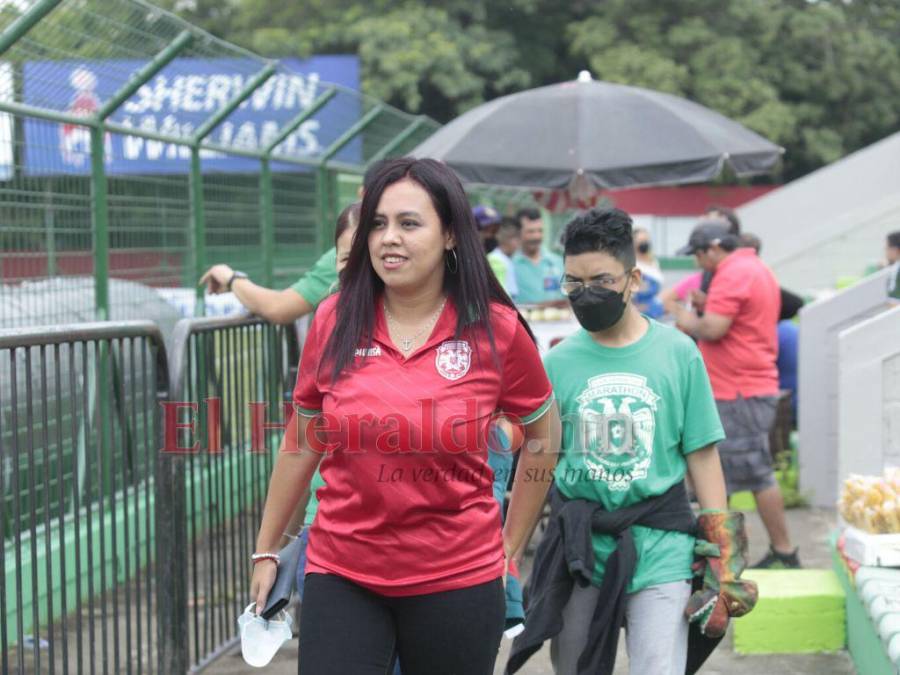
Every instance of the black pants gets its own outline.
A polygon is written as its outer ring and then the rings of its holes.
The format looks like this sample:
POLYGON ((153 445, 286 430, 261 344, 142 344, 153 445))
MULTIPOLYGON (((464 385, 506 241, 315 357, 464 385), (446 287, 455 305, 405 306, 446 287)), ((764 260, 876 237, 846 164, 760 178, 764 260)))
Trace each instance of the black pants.
POLYGON ((504 590, 500 579, 464 589, 406 597, 384 597, 338 576, 312 573, 306 576, 300 630, 299 671, 300 675, 391 675, 395 658, 399 657, 403 675, 492 675, 504 626, 505 604, 504 590))

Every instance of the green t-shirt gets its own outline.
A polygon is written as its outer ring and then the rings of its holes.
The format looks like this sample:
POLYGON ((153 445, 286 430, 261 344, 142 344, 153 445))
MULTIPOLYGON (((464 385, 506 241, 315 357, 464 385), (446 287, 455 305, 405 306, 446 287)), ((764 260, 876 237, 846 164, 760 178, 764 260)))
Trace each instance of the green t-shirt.
POLYGON ((318 489, 325 486, 325 481, 322 479, 319 468, 317 468, 312 478, 310 485, 310 496, 306 507, 304 521, 304 526, 311 525, 315 517, 318 507, 319 500, 316 493, 318 489))
MULTIPOLYGON (((616 349, 597 344, 585 330, 579 330, 549 351, 543 360, 564 420, 561 454, 555 473, 555 484, 564 496, 598 501, 609 511, 662 494, 686 476, 685 455, 724 438, 706 370, 696 344, 682 332, 649 319, 647 334, 632 345, 616 349)), ((637 568, 628 588, 629 593, 653 586, 691 578, 694 538, 685 534, 636 526, 632 528, 638 559, 637 568)), ((614 537, 595 534, 593 542, 596 563, 592 583, 601 585, 607 558, 615 548, 614 537)))
POLYGON ((488 261, 491 268, 501 285, 506 285, 507 265, 503 259, 490 253, 487 256, 488 261))
POLYGON ((336 250, 333 246, 319 258, 311 269, 290 287, 314 307, 315 307, 331 294, 336 286, 338 279, 336 268, 336 250))
MULTIPOLYGON (((290 287, 308 302, 315 307, 333 292, 337 285, 338 277, 336 269, 336 250, 333 246, 319 258, 311 269, 290 287)), ((305 513, 304 525, 310 525, 314 519, 318 506, 317 490, 326 484, 317 469, 311 481, 310 488, 310 496, 305 513)))
POLYGON ((542 251, 540 262, 536 264, 520 252, 516 253, 513 257, 513 262, 518 290, 517 302, 526 304, 565 299, 560 290, 560 281, 564 271, 562 257, 548 251, 542 251))

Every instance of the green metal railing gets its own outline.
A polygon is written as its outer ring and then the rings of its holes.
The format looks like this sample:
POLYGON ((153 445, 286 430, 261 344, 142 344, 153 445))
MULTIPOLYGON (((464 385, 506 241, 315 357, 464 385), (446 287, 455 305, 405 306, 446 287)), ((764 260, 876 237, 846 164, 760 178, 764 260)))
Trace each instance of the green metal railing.
MULTIPOLYGON (((293 281, 329 247, 333 222, 342 207, 336 181, 338 173, 362 174, 373 161, 407 152, 438 128, 433 120, 408 114, 342 85, 308 79, 283 62, 268 60, 220 40, 142 0, 25 0, 0 7, 0 204, 0 286, 20 288, 23 282, 60 279, 43 307, 23 309, 14 300, 0 306, 0 327, 73 320, 66 281, 70 277, 93 277, 91 315, 81 320, 118 318, 121 303, 110 290, 110 278, 128 279, 152 286, 194 286, 208 265, 223 261, 246 270, 268 286, 284 286, 293 281), (193 63, 202 75, 204 63, 227 63, 234 80, 209 106, 186 94, 193 63), (159 160, 175 159, 183 169, 133 173, 110 168, 110 148, 125 146, 153 151, 159 160), (284 83, 302 83, 302 93, 285 98, 283 122, 258 119, 265 132, 253 137, 242 136, 239 122, 250 112, 259 117, 256 100, 278 96, 284 83), (80 86, 96 95, 97 104, 89 110, 59 92, 77 65, 92 74, 80 86), (182 100, 158 127, 142 124, 134 110, 176 93, 182 100), (76 142, 75 165, 50 160, 36 166, 34 157, 48 157, 64 145, 63 132, 76 142), (251 160, 240 170, 218 171, 216 161, 223 158, 251 160), (4 174, 2 157, 11 159, 4 174)), ((203 311, 201 289, 197 289, 198 313, 203 311)))
POLYGON ((187 318, 178 323, 167 346, 158 327, 151 321, 105 322, 0 330, 0 487, 0 559, 0 673, 183 673, 200 669, 233 648, 237 639, 237 619, 250 595, 246 563, 261 516, 269 477, 282 434, 276 426, 294 386, 305 329, 267 324, 253 317, 187 318), (262 405, 263 417, 252 415, 262 405))
POLYGON ((198 451, 180 453, 165 452, 158 455, 155 497, 157 604, 161 619, 159 632, 160 672, 179 672, 202 668, 234 647, 239 639, 236 620, 250 600, 245 551, 252 550, 281 433, 276 429, 263 430, 254 444, 252 405, 265 405, 265 418, 273 423, 283 418, 282 401, 288 400, 297 376, 300 345, 295 327, 275 326, 250 317, 183 319, 176 328, 170 353, 171 400, 196 403, 196 432, 178 444, 186 448, 197 442, 198 451), (219 402, 218 425, 209 403, 212 399, 219 402))
POLYGON ((169 385, 165 345, 159 329, 152 321, 106 322, 0 331, 0 443, 4 458, 0 470, 3 493, 0 503, 0 555, 4 559, 0 586, 0 673, 164 672, 156 668, 157 625, 168 617, 156 615, 154 596, 154 479, 162 437, 159 404, 168 399, 169 385), (101 392, 109 392, 107 405, 101 404, 101 392))
MULTIPOLYGON (((220 324, 193 320, 173 348, 187 369, 175 369, 178 394, 222 396, 231 427, 222 430, 227 454, 210 457, 151 457, 158 448, 157 400, 165 389, 150 376, 149 397, 136 407, 130 389, 148 378, 118 342, 103 331, 121 323, 93 325, 90 339, 73 334, 75 322, 149 316, 150 287, 194 287, 207 264, 226 261, 271 287, 291 283, 329 247, 333 220, 354 193, 346 188, 375 160, 409 151, 436 128, 434 121, 410 115, 339 84, 307 79, 283 63, 262 58, 217 39, 142 0, 21 0, 0 6, 0 328, 62 323, 71 337, 47 363, 58 369, 76 384, 56 395, 34 388, 27 348, 36 337, 8 338, 0 387, 0 443, 10 464, 0 465, 2 554, 18 556, 1 579, 3 667, 25 672, 33 658, 40 672, 61 662, 64 672, 120 672, 181 672, 215 657, 234 638, 234 612, 246 593, 236 551, 245 552, 257 521, 272 457, 239 452, 246 428, 238 411, 249 400, 281 401, 283 370, 298 359, 281 348, 284 331, 248 320, 220 324), (160 92, 173 97, 175 76, 190 78, 194 64, 227 63, 234 80, 209 109, 183 106, 157 127, 146 126, 132 111, 160 92), (258 116, 257 97, 276 96, 283 83, 299 82, 305 89, 287 102, 278 121, 256 120, 265 134, 243 136, 239 120, 258 116), (175 169, 122 171, 109 158, 111 147, 138 149, 175 169), (153 559, 190 571, 192 578, 176 588, 170 567, 157 588, 153 559), (87 107, 59 92, 78 76, 97 104, 87 107), (57 647, 42 663, 41 635, 57 647), (189 601, 193 607, 187 641, 176 629, 186 624, 189 601), (42 425, 31 424, 37 411, 57 417, 42 425), (222 159, 243 160, 240 169, 222 170, 222 159), (45 439, 52 434, 63 434, 55 447, 45 439), (13 383, 28 396, 6 390, 13 383), (176 479, 156 483, 156 474, 176 479), (86 357, 79 341, 91 343, 86 357)), ((165 355, 158 333, 137 349, 165 355)), ((150 357, 153 377, 163 367, 150 357)))

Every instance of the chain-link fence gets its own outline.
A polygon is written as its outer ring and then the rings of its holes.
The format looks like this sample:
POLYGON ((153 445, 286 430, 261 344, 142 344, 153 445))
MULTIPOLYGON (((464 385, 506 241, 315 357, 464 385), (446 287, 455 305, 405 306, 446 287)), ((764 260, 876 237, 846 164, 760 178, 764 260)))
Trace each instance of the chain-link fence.
POLYGON ((431 119, 407 114, 355 90, 351 85, 326 81, 322 74, 356 73, 355 56, 322 57, 313 71, 297 60, 270 61, 220 40, 141 0, 16 0, 0 7, 0 278, 8 301, 0 305, 0 327, 72 320, 66 308, 84 292, 85 283, 64 283, 76 277, 93 277, 95 319, 115 318, 127 299, 110 294, 110 278, 130 280, 157 287, 194 287, 207 265, 223 261, 245 270, 267 286, 283 286, 295 280, 330 245, 333 222, 347 199, 338 174, 361 174, 374 160, 407 152, 438 127, 431 119), (19 312, 18 292, 28 296, 28 313, 19 312))

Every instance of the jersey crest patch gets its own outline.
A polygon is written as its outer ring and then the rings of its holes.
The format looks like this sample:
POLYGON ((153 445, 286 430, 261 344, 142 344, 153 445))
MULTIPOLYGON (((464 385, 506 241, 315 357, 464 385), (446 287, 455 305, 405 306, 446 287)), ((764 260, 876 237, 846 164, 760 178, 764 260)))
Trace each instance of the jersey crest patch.
POLYGON ((453 381, 460 379, 467 374, 471 365, 471 347, 467 341, 444 341, 437 349, 435 365, 439 374, 446 379, 453 381))

